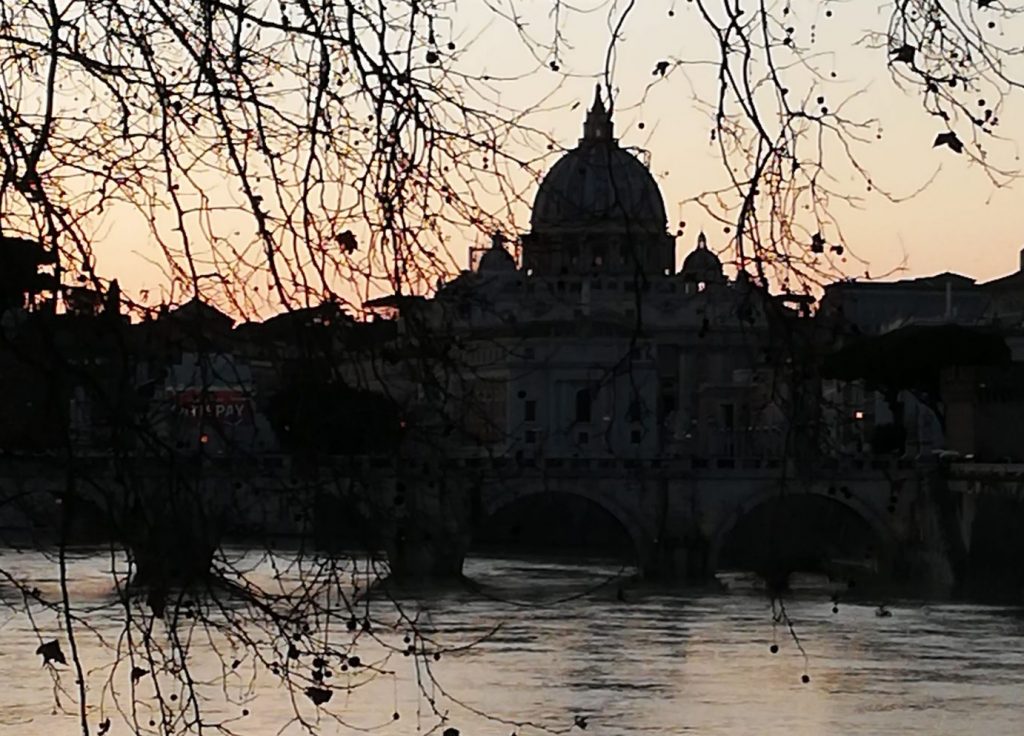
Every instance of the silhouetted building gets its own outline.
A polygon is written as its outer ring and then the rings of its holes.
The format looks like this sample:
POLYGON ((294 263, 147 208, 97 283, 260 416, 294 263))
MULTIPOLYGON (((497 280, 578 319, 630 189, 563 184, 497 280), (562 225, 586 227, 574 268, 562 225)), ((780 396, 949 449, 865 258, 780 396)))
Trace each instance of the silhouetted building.
POLYGON ((942 273, 934 276, 893 281, 870 281, 848 280, 826 285, 818 310, 819 318, 833 322, 842 333, 877 334, 910 324, 939 323, 975 324, 987 318, 990 310, 990 299, 976 284, 974 279, 953 273, 942 273))
POLYGON ((946 427, 946 447, 963 455, 969 455, 979 462, 1024 462, 1024 434, 1020 430, 1021 418, 1024 414, 1024 363, 1009 366, 952 368, 943 373, 942 394, 946 427))
MULTIPOLYGON (((906 326, 953 324, 997 332, 1003 335, 1015 360, 1024 360, 1024 270, 979 285, 974 279, 954 273, 894 281, 843 281, 827 286, 817 313, 823 350, 827 352, 863 335, 881 335, 906 326)), ((972 428, 975 415, 996 416, 996 406, 969 408, 971 401, 985 402, 991 391, 973 394, 963 376, 979 368, 955 370, 942 402, 953 400, 957 404, 944 422, 910 391, 900 391, 898 403, 903 416, 898 419, 880 393, 861 382, 824 381, 822 387, 822 402, 826 416, 825 428, 829 436, 829 444, 839 452, 853 454, 870 450, 879 433, 897 423, 906 429, 905 453, 914 456, 952 447, 974 447, 975 439, 965 440, 965 431, 970 437, 981 436, 972 428)), ((1020 263, 1024 269, 1024 251, 1020 263)))
POLYGON ((643 160, 613 137, 612 115, 598 95, 587 115, 581 140, 556 162, 539 186, 533 207, 530 232, 521 235, 521 264, 499 234, 488 248, 472 251, 470 269, 440 286, 432 299, 399 297, 377 300, 368 306, 399 310, 401 317, 391 360, 380 361, 379 380, 404 401, 414 424, 427 422, 430 438, 454 452, 559 456, 655 456, 689 453, 711 456, 774 455, 781 453, 784 387, 766 366, 772 323, 796 318, 746 273, 731 281, 702 233, 679 269, 661 191, 643 160))

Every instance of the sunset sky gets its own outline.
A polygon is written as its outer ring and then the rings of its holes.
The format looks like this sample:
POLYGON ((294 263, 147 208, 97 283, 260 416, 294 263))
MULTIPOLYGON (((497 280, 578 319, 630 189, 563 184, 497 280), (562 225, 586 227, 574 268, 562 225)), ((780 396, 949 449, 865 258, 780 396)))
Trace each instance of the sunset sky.
MULTIPOLYGON (((835 206, 850 254, 838 267, 851 276, 880 275, 904 268, 889 278, 957 271, 981 280, 1000 276, 1018 267, 1018 252, 1024 245, 1024 186, 996 186, 980 165, 945 148, 932 148, 942 122, 924 114, 914 90, 901 91, 891 79, 885 49, 869 48, 863 39, 868 31, 885 31, 888 11, 866 2, 794 2, 789 19, 799 43, 811 43, 812 63, 825 74, 835 71, 835 78, 816 82, 798 69, 790 72, 796 98, 822 95, 851 118, 877 118, 869 143, 856 144, 853 150, 878 187, 902 198, 929 184, 922 192, 897 205, 866 189, 851 167, 836 158, 833 187, 862 198, 858 208, 835 206)), ((714 38, 692 2, 645 0, 627 18, 612 68, 616 132, 622 144, 650 150, 653 172, 662 187, 672 231, 680 220, 688 223, 676 246, 679 262, 694 245, 698 231, 705 227, 712 248, 724 249, 729 236, 699 208, 682 202, 726 182, 717 149, 709 140, 712 116, 700 103, 715 100, 714 38), (671 63, 664 79, 651 73, 662 59, 671 63)), ((438 33, 455 41, 459 50, 451 62, 461 70, 519 79, 494 85, 499 103, 511 110, 533 111, 527 119, 569 149, 580 135, 583 117, 605 64, 610 22, 620 16, 626 3, 584 2, 576 12, 563 8, 565 39, 557 73, 547 67, 552 58, 535 58, 506 19, 501 19, 481 0, 458 3, 455 25, 438 33)), ((136 214, 118 213, 100 226, 99 271, 105 275, 117 275, 128 289, 159 289, 161 256, 149 241, 144 221, 136 214)), ((987 142, 991 165, 1007 170, 1018 167, 1018 138, 1024 107, 1018 98, 1004 101, 998 111, 1008 140, 987 142)), ((553 28, 549 2, 515 3, 523 13, 524 30, 547 42, 553 28)), ((1022 23, 1002 18, 991 36, 999 42, 1013 37, 1022 23)), ((470 242, 451 244, 455 260, 463 265, 470 242)), ((526 207, 513 213, 520 226, 529 220, 526 207)), ((524 179, 522 185, 531 201, 535 187, 524 179)), ((557 151, 548 155, 546 166, 556 161, 557 151)))

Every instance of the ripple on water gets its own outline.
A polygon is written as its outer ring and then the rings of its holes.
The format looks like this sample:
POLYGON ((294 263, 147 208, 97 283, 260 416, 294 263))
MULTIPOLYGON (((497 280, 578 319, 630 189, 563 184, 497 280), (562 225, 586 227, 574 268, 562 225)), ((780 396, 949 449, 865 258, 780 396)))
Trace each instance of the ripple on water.
MULTIPOLYGON (((604 562, 588 565, 477 557, 467 563, 467 574, 483 588, 422 594, 422 625, 453 646, 472 642, 501 626, 473 649, 444 657, 434 668, 438 684, 423 682, 462 733, 535 736, 535 730, 510 724, 528 720, 566 729, 578 713, 590 717, 587 735, 698 734, 713 736, 818 736, 846 734, 956 736, 980 732, 997 736, 1021 734, 1020 694, 1024 685, 1024 621, 1019 610, 967 605, 918 605, 908 601, 889 601, 893 618, 875 618, 873 602, 842 602, 834 615, 827 594, 805 593, 786 603, 807 658, 802 655, 784 626, 773 626, 769 602, 759 592, 695 593, 626 586, 627 602, 615 600, 620 568, 604 562), (475 710, 502 717, 502 723, 486 722, 475 710), (470 708, 441 697, 439 686, 470 708), (767 650, 773 640, 781 647, 775 656, 767 650), (812 676, 808 685, 799 681, 805 671, 812 676)), ((0 670, 6 678, 0 693, 0 729, 24 736, 49 736, 74 730, 74 717, 53 714, 53 684, 33 653, 39 640, 24 615, 10 609, 0 623, 0 670)), ((353 728, 378 727, 381 734, 413 734, 433 726, 410 659, 398 658, 389 665, 397 673, 332 701, 353 728), (396 708, 403 714, 398 722, 389 720, 396 708)), ((82 551, 69 558, 69 577, 76 604, 88 608, 104 636, 116 640, 120 622, 109 554, 82 551)), ((247 736, 271 736, 289 719, 291 706, 272 678, 261 670, 252 681, 257 693, 246 703, 252 714, 232 727, 247 736)), ((225 702, 216 658, 197 643, 195 665, 217 685, 207 692, 213 711, 238 719, 249 675, 229 677, 225 702)), ((0 564, 13 575, 49 592, 59 589, 54 559, 42 553, 0 553, 0 564)), ((80 643, 85 666, 101 673, 111 654, 85 636, 80 643)), ((237 556, 267 582, 276 574, 268 559, 242 551, 237 556)), ((64 637, 56 615, 36 611, 44 637, 64 637)), ((378 634, 400 642, 405 628, 391 632, 383 627, 378 634)), ((286 580, 297 580, 298 566, 284 564, 286 580)), ((7 602, 18 603, 18 596, 0 588, 7 602)), ((394 615, 381 609, 380 619, 394 620, 394 615)), ((89 684, 95 694, 101 690, 94 677, 89 684)), ((61 684, 72 685, 67 670, 61 684)))

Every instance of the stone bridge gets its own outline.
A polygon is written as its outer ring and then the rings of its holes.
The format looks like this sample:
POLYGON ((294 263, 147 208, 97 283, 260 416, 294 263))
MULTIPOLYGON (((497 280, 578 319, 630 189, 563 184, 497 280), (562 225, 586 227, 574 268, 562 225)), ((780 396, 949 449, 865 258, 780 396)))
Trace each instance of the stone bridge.
POLYGON ((272 455, 240 458, 78 456, 70 460, 52 454, 0 458, 0 543, 27 545, 75 544, 115 541, 131 552, 138 581, 168 580, 172 583, 202 575, 208 570, 215 550, 225 538, 312 535, 319 502, 324 498, 350 498, 354 487, 351 472, 339 473, 338 468, 310 469, 294 464, 290 458, 272 455))
POLYGON ((617 521, 632 542, 636 563, 646 577, 705 580, 723 567, 740 566, 781 578, 793 569, 821 568, 825 572, 851 571, 886 577, 933 580, 936 586, 949 585, 953 575, 948 548, 969 544, 971 504, 963 498, 951 498, 936 464, 918 465, 884 461, 822 465, 812 476, 776 462, 758 460, 702 462, 691 459, 654 460, 548 459, 522 462, 470 459, 443 463, 409 464, 394 480, 396 532, 389 553, 394 573, 415 576, 458 574, 475 535, 487 519, 540 493, 580 499, 599 508, 617 521), (939 504, 936 494, 952 500, 939 504))
POLYGON ((165 462, 148 459, 77 458, 72 466, 47 457, 0 460, 0 526, 10 533, 46 529, 80 537, 92 527, 120 540, 133 552, 140 570, 154 569, 153 577, 186 577, 209 563, 214 548, 226 535, 315 535, 322 544, 386 552, 393 575, 408 577, 457 576, 478 531, 488 519, 539 494, 585 502, 600 509, 618 523, 631 540, 636 564, 646 577, 701 581, 727 566, 754 568, 769 576, 817 565, 829 572, 853 571, 896 578, 933 581, 935 587, 950 586, 962 572, 971 551, 977 498, 1024 491, 1024 473, 1010 468, 878 460, 826 461, 810 474, 776 461, 753 459, 544 459, 466 458, 454 460, 351 458, 310 467, 281 456, 165 462), (186 559, 185 550, 195 550, 195 560, 186 559))

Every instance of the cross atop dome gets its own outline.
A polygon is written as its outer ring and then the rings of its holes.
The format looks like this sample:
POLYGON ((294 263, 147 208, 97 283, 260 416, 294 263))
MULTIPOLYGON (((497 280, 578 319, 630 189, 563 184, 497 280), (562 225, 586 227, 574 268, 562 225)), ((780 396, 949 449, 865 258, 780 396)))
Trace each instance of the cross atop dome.
POLYGON ((605 142, 613 140, 613 123, 611 117, 611 110, 606 108, 601 93, 601 84, 596 84, 595 89, 595 96, 593 104, 587 115, 584 125, 583 137, 580 141, 581 145, 587 142, 605 142))

